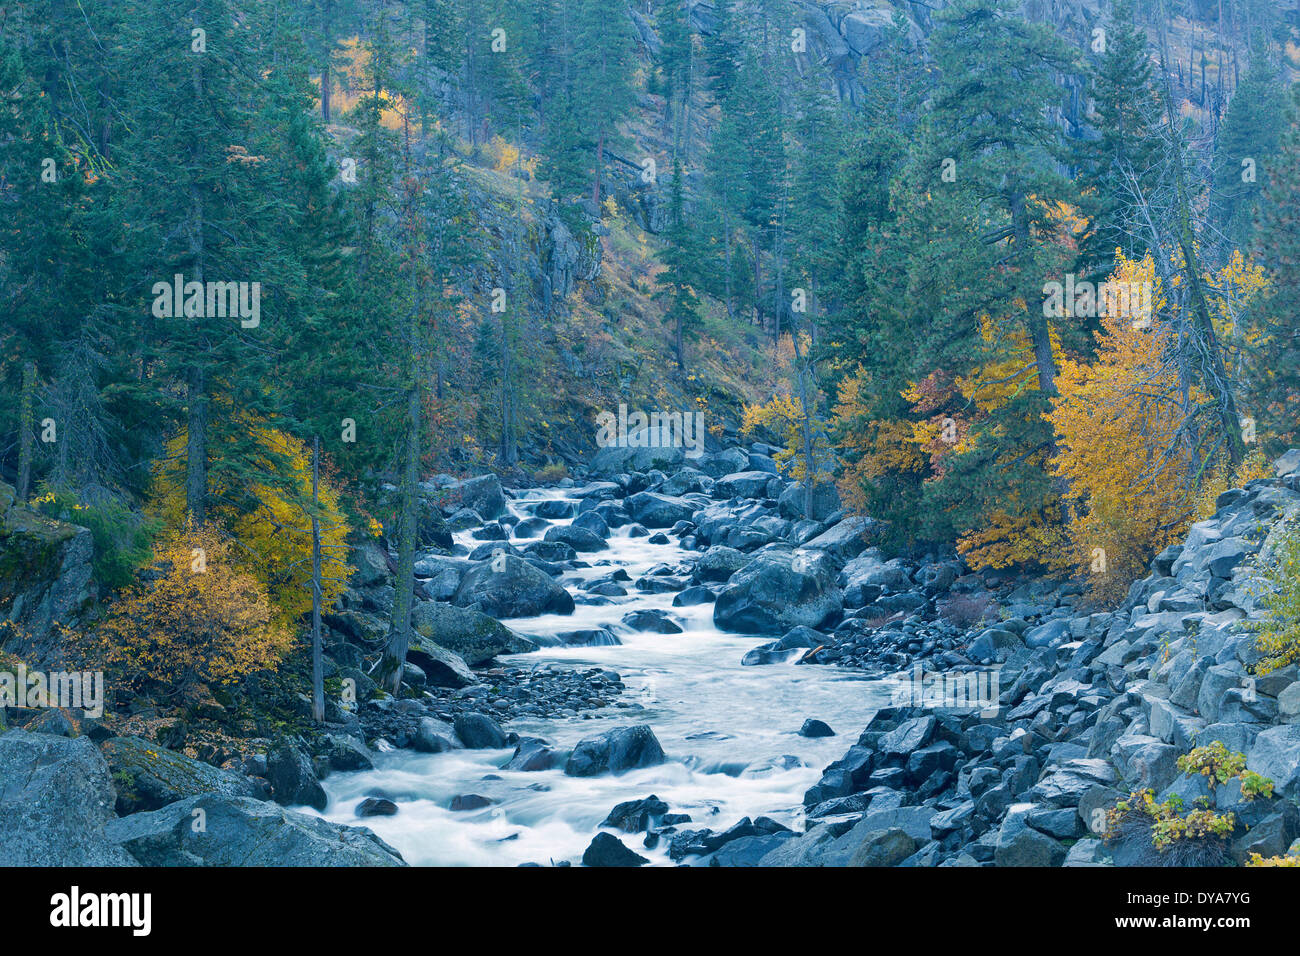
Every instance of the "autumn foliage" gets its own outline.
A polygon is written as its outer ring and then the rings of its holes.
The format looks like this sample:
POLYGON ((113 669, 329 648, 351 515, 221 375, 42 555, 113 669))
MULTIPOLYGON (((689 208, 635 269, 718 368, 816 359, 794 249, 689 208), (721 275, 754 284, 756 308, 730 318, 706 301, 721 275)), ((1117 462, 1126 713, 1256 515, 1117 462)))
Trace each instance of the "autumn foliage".
POLYGON ((159 541, 154 560, 141 579, 114 602, 101 626, 82 640, 84 655, 119 673, 125 682, 138 687, 162 686, 184 698, 202 685, 229 684, 257 670, 275 667, 291 647, 292 631, 276 624, 266 590, 256 576, 242 569, 233 541, 211 530, 170 532, 159 541))
MULTIPOLYGON (((1042 399, 1029 339, 1013 325, 984 316, 979 320, 983 350, 967 374, 954 376, 937 369, 900 392, 908 414, 904 418, 872 419, 867 411, 871 382, 863 369, 842 379, 834 412, 849 463, 844 472, 845 499, 862 507, 862 489, 913 489, 925 519, 936 525, 935 513, 949 513, 956 545, 972 567, 1031 566, 1086 575, 1094 598, 1115 598, 1145 567, 1155 553, 1184 536, 1191 522, 1211 515, 1220 492, 1268 473, 1261 454, 1253 450, 1235 467, 1222 447, 1209 444, 1208 399, 1189 372, 1179 335, 1191 319, 1179 290, 1181 261, 1175 258, 1162 273, 1151 256, 1132 260, 1118 252, 1109 282, 1122 289, 1150 288, 1149 308, 1123 296, 1101 297, 1092 350, 1063 349, 1056 328, 1051 329, 1057 395, 1042 399), (1008 473, 1013 461, 1022 471, 992 494, 984 487, 1008 473), (966 488, 965 495, 936 493, 945 483, 966 488), (1048 440, 1032 439, 1045 422, 1048 440)), ((1220 339, 1232 350, 1248 349, 1258 334, 1250 325, 1250 302, 1265 285, 1261 271, 1236 253, 1223 268, 1205 277, 1208 310, 1220 339)))
MULTIPOLYGON (((249 430, 261 468, 250 474, 211 472, 211 519, 231 536, 235 559, 259 580, 269 595, 276 623, 288 627, 311 608, 311 453, 299 440, 278 430, 250 423, 249 430)), ((322 550, 322 604, 328 609, 345 590, 349 572, 347 560, 347 522, 339 507, 337 492, 322 480, 319 491, 322 550)), ((167 444, 167 455, 156 469, 153 509, 172 528, 185 527, 184 473, 186 434, 183 430, 167 444)))

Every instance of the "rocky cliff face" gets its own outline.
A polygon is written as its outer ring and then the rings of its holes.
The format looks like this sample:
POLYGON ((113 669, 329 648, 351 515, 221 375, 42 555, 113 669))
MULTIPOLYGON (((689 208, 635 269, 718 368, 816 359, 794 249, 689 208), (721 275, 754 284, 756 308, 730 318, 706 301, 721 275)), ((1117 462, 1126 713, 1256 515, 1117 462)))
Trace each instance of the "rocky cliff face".
POLYGON ((93 545, 90 530, 49 519, 17 503, 15 489, 0 482, 0 618, 16 626, 4 630, 2 650, 19 656, 30 664, 58 663, 62 651, 55 626, 73 624, 84 610, 95 602, 96 592, 92 567, 93 545))

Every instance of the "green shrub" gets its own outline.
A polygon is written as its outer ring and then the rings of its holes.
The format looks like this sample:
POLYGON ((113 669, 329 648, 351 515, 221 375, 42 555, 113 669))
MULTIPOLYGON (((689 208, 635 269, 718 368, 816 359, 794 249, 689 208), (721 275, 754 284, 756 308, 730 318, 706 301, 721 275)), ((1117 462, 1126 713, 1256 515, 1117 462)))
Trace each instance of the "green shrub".
POLYGON ((44 483, 31 504, 37 511, 49 517, 86 528, 91 532, 94 545, 93 565, 96 581, 107 590, 116 590, 130 583, 136 569, 151 560, 153 538, 161 524, 136 512, 119 499, 108 497, 92 503, 84 502, 78 492, 44 483))
POLYGON ((1300 660, 1300 528, 1293 519, 1277 528, 1270 556, 1257 562, 1253 592, 1259 607, 1268 612, 1263 620, 1245 622, 1241 625, 1244 630, 1254 633, 1257 648, 1264 656, 1254 667, 1255 674, 1264 675, 1300 660))

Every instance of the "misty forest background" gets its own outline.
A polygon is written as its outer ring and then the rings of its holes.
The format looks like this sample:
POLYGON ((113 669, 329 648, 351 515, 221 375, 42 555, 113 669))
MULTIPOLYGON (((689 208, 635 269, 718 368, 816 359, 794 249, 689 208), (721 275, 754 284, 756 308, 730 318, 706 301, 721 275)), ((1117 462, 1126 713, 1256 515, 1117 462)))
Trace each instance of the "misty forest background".
POLYGON ((972 567, 1087 574, 1096 600, 1112 599, 1225 490, 1266 472, 1265 461, 1296 443, 1300 309, 1300 25, 1294 4, 1249 0, 892 3, 646 0, 209 0, 77 3, 0 3, 0 478, 36 510, 92 528, 99 593, 116 598, 90 643, 101 658, 155 677, 229 679, 288 654, 310 615, 313 550, 325 607, 345 589, 349 546, 373 536, 397 546, 399 573, 416 550, 418 482, 436 472, 497 472, 517 483, 557 481, 594 449, 597 412, 618 407, 702 412, 714 438, 770 440, 795 478, 837 483, 847 503, 887 524, 891 550, 958 549, 972 567), (189 281, 261 282, 261 320, 155 318, 153 286, 180 273, 189 281), (1149 282, 1150 316, 1082 306, 1059 318, 1043 314, 1045 283, 1149 282), (178 636, 215 616, 224 649, 218 673, 178 636), (174 575, 200 550, 213 569, 195 596, 174 575))

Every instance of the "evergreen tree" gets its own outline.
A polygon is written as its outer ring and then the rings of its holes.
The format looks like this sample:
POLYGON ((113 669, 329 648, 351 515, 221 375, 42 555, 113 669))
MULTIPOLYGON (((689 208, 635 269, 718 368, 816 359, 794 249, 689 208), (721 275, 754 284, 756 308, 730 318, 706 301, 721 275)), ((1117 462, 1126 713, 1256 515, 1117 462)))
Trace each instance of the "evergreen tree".
POLYGON ((1300 439, 1299 416, 1300 406, 1300 180, 1295 171, 1300 168, 1300 84, 1294 84, 1283 120, 1283 131, 1258 206, 1255 245, 1255 259, 1266 266, 1270 282, 1269 295, 1258 311, 1259 334, 1250 352, 1246 404, 1257 419, 1259 432, 1275 436, 1272 451, 1280 452, 1295 446, 1300 439))
POLYGON ((700 252, 685 211, 683 179, 681 164, 674 164, 669 196, 668 226, 663 235, 664 247, 658 257, 665 267, 657 278, 660 289, 655 298, 666 303, 664 321, 673 327, 673 350, 677 367, 681 371, 686 370, 685 343, 687 337, 694 334, 698 327, 700 304, 694 289, 693 274, 698 268, 700 252))
POLYGON ((279 143, 270 141, 258 122, 267 93, 250 28, 242 24, 225 0, 201 0, 196 4, 160 0, 161 8, 129 11, 124 24, 122 73, 133 76, 132 97, 122 104, 127 120, 119 154, 121 168, 129 178, 129 237, 139 261, 138 290, 151 332, 153 353, 185 391, 179 402, 186 434, 186 511, 196 526, 206 521, 209 487, 218 474, 228 486, 234 474, 261 461, 246 436, 246 417, 272 414, 264 384, 268 375, 267 327, 283 319, 277 277, 286 262, 268 210, 279 201, 268 187, 279 143), (253 305, 253 282, 262 290, 260 316, 213 315, 207 307, 206 283, 247 283, 248 305, 253 305), (221 447, 246 452, 209 458, 220 437, 221 447), (174 276, 182 276, 182 301, 176 301, 174 276))
POLYGON ((1110 274, 1117 248, 1123 249, 1128 257, 1140 257, 1146 250, 1143 231, 1135 220, 1141 196, 1149 196, 1159 187, 1161 166, 1160 143, 1155 129, 1160 119, 1160 103, 1152 82, 1152 65, 1146 35, 1135 23, 1132 0, 1117 0, 1105 30, 1105 50, 1092 64, 1090 79, 1095 112, 1090 119, 1099 136, 1086 147, 1084 170, 1078 178, 1090 227, 1080 241, 1080 259, 1090 278, 1096 280, 1110 274))
POLYGON ((703 48, 706 82, 715 99, 721 103, 728 97, 736 83, 742 46, 739 37, 735 18, 736 0, 715 0, 715 21, 712 33, 704 36, 703 48))
POLYGON ((599 209, 602 198, 602 187, 607 150, 619 142, 618 123, 625 117, 633 102, 632 70, 634 53, 630 22, 622 0, 575 0, 575 21, 571 103, 582 137, 595 151, 589 162, 592 203, 599 209))
POLYGON ((1250 244, 1255 212, 1264 180, 1277 155, 1282 121, 1286 106, 1276 67, 1263 50, 1257 50, 1252 57, 1251 65, 1232 97, 1219 134, 1213 161, 1212 199, 1216 218, 1227 248, 1247 248, 1250 244))

